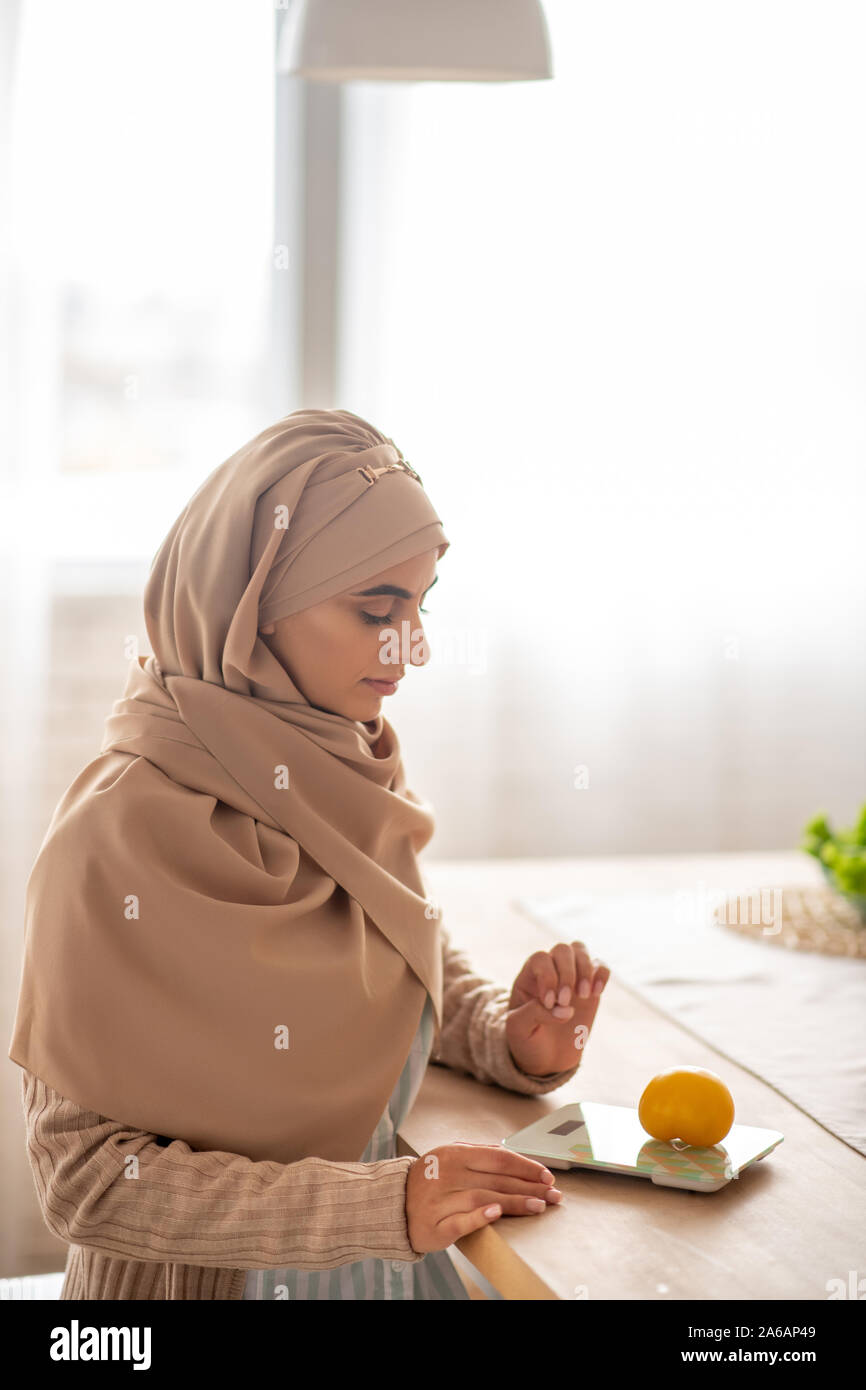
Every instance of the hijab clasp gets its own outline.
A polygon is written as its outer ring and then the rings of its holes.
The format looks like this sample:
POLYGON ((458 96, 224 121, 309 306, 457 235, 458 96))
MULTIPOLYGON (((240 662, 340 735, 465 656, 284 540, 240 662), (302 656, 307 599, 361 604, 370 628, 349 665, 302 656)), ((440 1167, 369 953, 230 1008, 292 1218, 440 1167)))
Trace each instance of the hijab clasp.
POLYGON ((401 459, 397 462, 393 462, 376 469, 369 466, 361 466, 356 470, 366 478, 368 484, 373 484, 381 474, 393 471, 403 471, 408 473, 421 484, 421 477, 406 460, 401 459))

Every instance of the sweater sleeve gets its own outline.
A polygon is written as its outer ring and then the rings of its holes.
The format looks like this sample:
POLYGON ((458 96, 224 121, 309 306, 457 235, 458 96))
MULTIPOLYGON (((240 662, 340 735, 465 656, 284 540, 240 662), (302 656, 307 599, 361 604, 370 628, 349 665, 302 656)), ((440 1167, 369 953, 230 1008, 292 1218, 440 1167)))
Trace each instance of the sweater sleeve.
POLYGON ((81 1108, 22 1067, 21 1093, 26 1122, 28 1155, 43 1216, 51 1232, 68 1243, 139 1261, 179 1262, 210 1267, 327 1269, 371 1257, 417 1262, 424 1258, 409 1243, 405 1209, 406 1176, 414 1159, 408 1156, 368 1163, 336 1162, 312 1156, 290 1164, 254 1160, 228 1152, 192 1149, 184 1140, 169 1141, 81 1108))
POLYGON ((509 1048, 505 1028, 510 996, 509 990, 476 974, 466 954, 452 945, 448 932, 440 926, 443 955, 443 1018, 441 1032, 437 1031, 429 1061, 469 1074, 484 1084, 497 1084, 506 1089, 525 1094, 543 1094, 558 1088, 574 1076, 580 1064, 580 1055, 573 1068, 546 1076, 534 1076, 525 1072, 516 1065, 509 1048))

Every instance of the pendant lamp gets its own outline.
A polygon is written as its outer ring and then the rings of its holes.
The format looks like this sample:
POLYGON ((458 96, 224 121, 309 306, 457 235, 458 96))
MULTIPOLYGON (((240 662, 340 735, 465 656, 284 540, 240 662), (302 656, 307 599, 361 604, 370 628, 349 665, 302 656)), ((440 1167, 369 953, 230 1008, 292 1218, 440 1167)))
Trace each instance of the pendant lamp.
POLYGON ((546 23, 539 0, 293 0, 281 27, 276 70, 323 83, 355 80, 434 81, 514 81, 552 78, 550 47, 546 23))

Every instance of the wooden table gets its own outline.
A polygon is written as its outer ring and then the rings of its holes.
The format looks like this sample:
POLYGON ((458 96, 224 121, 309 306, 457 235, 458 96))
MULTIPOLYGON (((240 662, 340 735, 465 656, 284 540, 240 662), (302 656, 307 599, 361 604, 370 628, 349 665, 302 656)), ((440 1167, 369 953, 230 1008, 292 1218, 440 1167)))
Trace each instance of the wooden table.
MULTIPOLYGON (((505 1299, 675 1300, 682 1299, 828 1299, 827 1280, 866 1276, 864 1158, 763 1082, 697 1039, 611 976, 579 1071, 569 1084, 542 1097, 525 1097, 434 1065, 429 1067, 415 1105, 400 1130, 399 1152, 419 1154, 454 1140, 491 1144, 565 1103, 589 1100, 636 1107, 644 1085, 654 1072, 685 1062, 733 1075, 738 1122, 780 1130, 786 1137, 767 1160, 753 1165, 718 1193, 706 1194, 659 1187, 644 1179, 582 1170, 555 1174, 564 1201, 536 1216, 502 1218, 456 1243, 459 1250, 505 1299)), ((549 897, 582 892, 607 896, 692 889, 702 881, 738 892, 744 881, 803 882, 811 876, 803 854, 725 854, 624 858, 423 862, 424 879, 455 945, 465 949, 478 972, 509 987, 528 954, 555 944, 548 932, 509 906, 518 895, 549 897)))

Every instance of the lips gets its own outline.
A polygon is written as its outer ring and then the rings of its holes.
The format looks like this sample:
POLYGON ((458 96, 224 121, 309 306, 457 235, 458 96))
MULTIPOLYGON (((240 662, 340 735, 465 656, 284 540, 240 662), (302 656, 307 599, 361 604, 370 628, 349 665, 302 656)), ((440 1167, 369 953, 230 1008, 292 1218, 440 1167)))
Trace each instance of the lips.
POLYGON ((395 692, 398 686, 399 680, 387 680, 381 679, 365 678, 365 682, 371 685, 372 688, 381 694, 391 694, 395 692))

